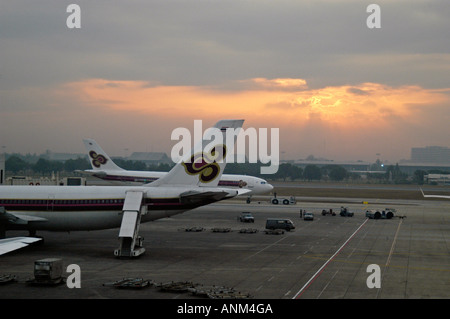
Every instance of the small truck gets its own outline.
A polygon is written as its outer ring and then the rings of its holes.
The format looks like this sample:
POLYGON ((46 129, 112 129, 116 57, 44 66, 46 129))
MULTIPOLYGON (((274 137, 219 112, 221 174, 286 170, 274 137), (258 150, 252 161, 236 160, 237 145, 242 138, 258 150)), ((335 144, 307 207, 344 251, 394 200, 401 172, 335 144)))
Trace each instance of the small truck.
POLYGON ((34 279, 27 280, 27 283, 31 284, 44 285, 56 285, 64 282, 63 273, 63 263, 62 259, 56 258, 48 258, 44 259, 36 260, 34 264, 34 279))
POLYGON ((247 222, 254 223, 254 219, 253 215, 249 212, 242 212, 240 216, 238 218, 239 221, 242 222, 247 222))

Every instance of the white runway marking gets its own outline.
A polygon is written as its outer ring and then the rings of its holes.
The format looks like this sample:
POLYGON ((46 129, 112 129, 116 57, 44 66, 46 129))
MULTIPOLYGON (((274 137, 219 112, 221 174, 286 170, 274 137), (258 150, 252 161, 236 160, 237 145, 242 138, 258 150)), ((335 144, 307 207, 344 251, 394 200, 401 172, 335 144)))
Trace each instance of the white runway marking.
POLYGON ((245 261, 257 255, 267 249, 277 244, 286 238, 288 237, 284 237, 275 242, 269 245, 255 253, 245 258, 244 261, 245 261))
POLYGON ((296 299, 301 296, 301 295, 310 285, 320 274, 327 265, 336 257, 347 244, 357 233, 366 223, 368 220, 367 218, 355 231, 343 244, 318 270, 307 282, 294 296, 292 299, 296 299))

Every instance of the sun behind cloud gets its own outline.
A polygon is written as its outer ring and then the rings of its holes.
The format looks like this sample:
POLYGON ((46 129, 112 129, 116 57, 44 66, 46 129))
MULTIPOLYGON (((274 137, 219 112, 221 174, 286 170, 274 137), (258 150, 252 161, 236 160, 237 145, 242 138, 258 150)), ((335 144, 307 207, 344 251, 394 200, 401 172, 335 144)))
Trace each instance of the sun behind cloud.
POLYGON ((392 136, 405 134, 409 127, 420 126, 427 114, 435 107, 441 107, 450 101, 447 91, 426 89, 419 86, 404 86, 394 87, 379 83, 363 83, 354 85, 329 86, 321 88, 309 89, 305 79, 281 78, 277 79, 255 78, 236 82, 232 90, 219 87, 201 86, 174 86, 142 81, 122 81, 103 79, 90 79, 66 84, 59 89, 59 94, 69 94, 80 102, 95 108, 107 109, 157 117, 183 120, 192 122, 193 119, 203 119, 212 123, 223 118, 245 118, 246 126, 259 127, 280 127, 281 137, 286 149, 298 144, 300 138, 310 144, 328 140, 333 144, 345 144, 347 140, 354 145, 363 145, 378 139, 389 140, 392 136), (399 128, 406 128, 405 132, 395 130, 399 128))
POLYGON ((304 79, 274 79, 256 78, 248 81, 254 84, 251 88, 244 84, 242 89, 232 90, 223 90, 206 86, 173 86, 154 84, 142 81, 115 81, 104 79, 91 79, 66 84, 61 89, 77 97, 80 102, 96 106, 114 109, 175 116, 192 116, 214 118, 241 114, 282 123, 287 116, 275 116, 289 111, 288 121, 294 117, 296 121, 307 121, 311 114, 319 114, 323 120, 345 125, 351 123, 355 126, 355 121, 375 121, 388 122, 390 117, 416 121, 415 114, 417 105, 430 105, 447 101, 449 95, 415 86, 392 87, 377 83, 364 83, 357 85, 333 86, 309 90, 304 79))

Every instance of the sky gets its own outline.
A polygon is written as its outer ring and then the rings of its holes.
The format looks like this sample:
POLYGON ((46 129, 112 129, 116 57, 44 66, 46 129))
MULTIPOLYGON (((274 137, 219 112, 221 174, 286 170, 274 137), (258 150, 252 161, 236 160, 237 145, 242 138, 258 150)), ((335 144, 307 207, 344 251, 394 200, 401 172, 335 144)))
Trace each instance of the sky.
POLYGON ((279 128, 281 160, 296 160, 310 156, 338 160, 360 160, 374 162, 377 158, 393 163, 410 157, 411 148, 433 145, 450 147, 450 7, 447 0, 362 1, 358 0, 239 0, 67 1, 0 1, 0 145, 6 153, 43 153, 47 149, 57 152, 84 153, 83 138, 93 138, 112 156, 124 156, 136 152, 169 152, 177 142, 170 139, 174 128, 183 127, 193 130, 194 120, 203 120, 204 129, 222 118, 245 119, 244 128, 279 128), (79 4, 81 28, 67 28, 67 18, 73 13, 65 11, 71 3, 79 4), (366 9, 372 3, 379 4, 381 28, 369 28, 366 20, 373 14, 366 9))

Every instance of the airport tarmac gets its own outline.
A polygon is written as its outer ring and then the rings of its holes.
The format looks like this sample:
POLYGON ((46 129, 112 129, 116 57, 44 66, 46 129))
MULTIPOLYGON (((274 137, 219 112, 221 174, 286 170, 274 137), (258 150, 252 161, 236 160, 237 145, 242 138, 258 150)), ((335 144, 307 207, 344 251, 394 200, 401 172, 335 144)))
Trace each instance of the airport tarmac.
MULTIPOLYGON (((45 238, 45 244, 31 246, 0 257, 0 274, 11 274, 17 276, 18 282, 0 286, 0 298, 18 299, 61 298, 102 298, 177 299, 200 298, 186 292, 163 292, 156 287, 134 290, 118 289, 103 285, 127 277, 148 279, 156 283, 187 281, 208 286, 212 285, 230 287, 255 299, 401 299, 422 298, 445 299, 450 297, 450 201, 442 200, 424 201, 386 200, 365 204, 358 200, 336 199, 332 201, 299 197, 296 205, 272 205, 264 201, 246 204, 244 200, 216 203, 171 217, 140 225, 140 235, 144 237, 145 254, 136 259, 117 259, 113 254, 119 243, 117 239, 118 229, 100 231, 63 233, 45 232, 37 233, 45 238), (65 284, 54 287, 29 286, 24 282, 33 276, 34 260, 50 257, 62 258, 65 265, 78 264, 81 272, 81 288, 68 288, 65 284), (290 218, 297 229, 280 235, 269 235, 264 232, 265 220, 272 217, 290 218), (366 219, 365 209, 382 209, 386 207, 396 208, 396 215, 407 217, 388 220, 366 219), (243 211, 252 212, 255 223, 240 223, 236 217, 243 211), (340 201, 356 214, 352 217, 339 217, 340 201), (315 213, 314 221, 305 221, 299 217, 300 209, 315 213), (321 216, 320 211, 331 208, 338 212, 336 216, 321 216), (214 227, 231 228, 230 233, 212 232, 214 227), (258 228, 258 233, 239 233, 242 228, 258 228), (369 288, 367 283, 375 283, 378 275, 380 288, 369 288), (201 232, 186 232, 189 227, 203 227, 201 232), (368 270, 369 265, 379 265, 379 273, 368 270)), ((7 236, 21 236, 27 233, 10 231, 7 236)))

